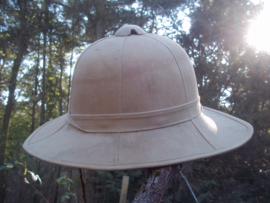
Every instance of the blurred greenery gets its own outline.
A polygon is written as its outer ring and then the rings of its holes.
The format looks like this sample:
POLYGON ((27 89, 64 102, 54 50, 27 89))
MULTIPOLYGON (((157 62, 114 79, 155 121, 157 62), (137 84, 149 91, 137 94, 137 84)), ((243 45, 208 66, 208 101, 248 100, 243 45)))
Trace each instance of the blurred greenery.
MULTIPOLYGON (((32 183, 49 202, 60 202, 64 195, 66 203, 69 195, 65 188, 58 186, 60 176, 74 182, 68 190, 76 194, 79 202, 83 202, 79 170, 49 164, 31 157, 22 150, 22 143, 41 124, 67 112, 71 80, 70 73, 78 55, 87 44, 114 33, 118 28, 127 23, 141 25, 147 32, 161 33, 177 42, 186 50, 194 65, 202 104, 238 117, 251 123, 254 128, 254 135, 250 141, 242 147, 226 154, 183 164, 183 171, 200 202, 238 202, 270 202, 269 183, 270 156, 269 151, 270 141, 270 54, 253 48, 247 44, 246 37, 250 23, 262 8, 261 4, 256 5, 250 0, 141 0, 94 0, 90 1, 82 0, 53 1, 49 0, 1 0, 0 5, 0 105, 0 167, 0 202, 43 202, 43 197, 24 182, 24 169, 15 163, 13 168, 7 163, 14 163, 14 160, 26 164, 28 169, 39 175, 44 184, 32 183), (179 18, 180 13, 190 20, 190 30, 183 29, 184 18, 179 18)), ((87 201, 92 203, 119 202, 122 175, 130 176, 130 182, 127 202, 131 202, 147 175, 147 169, 141 170, 117 171, 111 172, 82 170, 85 185, 87 201)), ((195 202, 181 175, 177 174, 164 197, 163 202, 195 202)))

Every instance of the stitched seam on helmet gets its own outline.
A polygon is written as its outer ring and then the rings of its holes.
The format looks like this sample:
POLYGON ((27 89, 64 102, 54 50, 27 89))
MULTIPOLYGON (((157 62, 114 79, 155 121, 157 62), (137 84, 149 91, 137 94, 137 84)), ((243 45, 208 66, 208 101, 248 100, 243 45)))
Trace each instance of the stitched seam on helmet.
MULTIPOLYGON (((40 128, 42 127, 39 128, 35 131, 34 131, 33 135, 30 139, 28 143, 29 145, 29 143, 37 132, 42 129, 40 128)), ((45 126, 51 122, 53 120, 51 120, 47 122, 43 125, 41 126, 45 126)))
POLYGON ((191 121, 193 125, 201 135, 210 146, 216 150, 216 149, 206 138, 197 127, 195 123, 193 122, 193 118, 191 121))
POLYGON ((222 116, 228 117, 229 118, 235 121, 236 122, 240 123, 241 124, 247 128, 247 131, 252 130, 253 133, 254 129, 253 129, 252 125, 245 121, 233 116, 223 112, 213 109, 206 107, 205 108, 206 110, 215 112, 216 113, 222 116))
POLYGON ((121 114, 122 112, 122 71, 123 57, 124 45, 127 38, 126 36, 123 42, 122 49, 120 57, 121 62, 120 60, 120 71, 119 76, 120 74, 120 80, 119 78, 120 82, 120 88, 119 103, 119 110, 121 114))
POLYGON ((150 36, 145 34, 144 36, 148 37, 157 41, 166 47, 172 55, 173 56, 178 67, 178 69, 180 73, 183 83, 183 84, 185 91, 186 102, 188 101, 187 96, 187 94, 184 79, 183 74, 181 70, 177 60, 176 59, 175 55, 173 53, 166 44, 165 44, 159 40, 150 36))
MULTIPOLYGON (((107 38, 103 38, 91 44, 81 53, 74 66, 74 72, 73 70, 72 80, 71 80, 72 82, 75 76, 76 71, 75 71, 77 67, 77 65, 79 62, 84 53, 98 43, 104 40, 109 39, 111 38, 109 37, 105 37, 107 38)), ((70 95, 68 107, 68 113, 71 113, 70 108, 70 104, 72 99, 71 95, 72 96, 71 92, 70 91, 70 95)))
MULTIPOLYGON (((29 143, 33 137, 29 140, 28 145, 32 145, 33 144, 41 141, 48 138, 49 137, 53 135, 63 128, 67 123, 67 122, 63 124, 60 128, 50 135, 47 136, 37 141, 30 143, 32 144, 29 143)), ((36 134, 36 133, 35 132, 35 134, 36 134)))

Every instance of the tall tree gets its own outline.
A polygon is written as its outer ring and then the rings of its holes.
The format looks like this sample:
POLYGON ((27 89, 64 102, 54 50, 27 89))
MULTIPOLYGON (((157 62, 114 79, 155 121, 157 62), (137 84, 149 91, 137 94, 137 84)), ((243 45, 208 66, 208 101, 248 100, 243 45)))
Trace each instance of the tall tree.
POLYGON ((41 102, 41 106, 40 121, 40 125, 44 124, 46 122, 45 117, 45 111, 46 93, 46 64, 47 60, 46 56, 47 52, 47 36, 49 28, 49 12, 50 0, 44 0, 43 5, 43 22, 44 20, 42 33, 43 35, 43 59, 42 78, 42 87, 41 102))
MULTIPOLYGON (((11 10, 15 9, 17 13, 18 11, 17 19, 16 19, 18 23, 16 31, 17 39, 14 45, 16 46, 16 50, 17 50, 15 59, 13 63, 8 90, 8 98, 3 120, 2 133, 3 134, 2 139, 2 145, 0 149, 0 165, 4 165, 4 157, 5 151, 6 141, 8 134, 9 124, 11 115, 15 102, 15 92, 18 72, 22 61, 24 56, 27 52, 28 43, 29 39, 29 23, 27 18, 26 17, 29 11, 28 8, 28 4, 29 4, 28 0, 18 0, 15 5, 15 7, 11 10)), ((0 185, 3 185, 4 179, 3 175, 3 171, 0 171, 0 185)), ((12 5, 13 4, 8 5, 11 7, 12 5)), ((1 191, 1 194, 3 194, 3 191, 1 191)), ((1 190, 3 189, 1 186, 1 190)), ((16 15, 13 16, 16 17, 16 15)))

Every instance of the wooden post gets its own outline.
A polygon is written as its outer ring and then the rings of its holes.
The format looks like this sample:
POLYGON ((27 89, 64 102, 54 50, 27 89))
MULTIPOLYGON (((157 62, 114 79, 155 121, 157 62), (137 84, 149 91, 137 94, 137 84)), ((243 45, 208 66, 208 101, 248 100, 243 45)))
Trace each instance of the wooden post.
POLYGON ((121 190, 120 199, 119 203, 126 203, 126 199, 128 190, 129 181, 129 177, 127 176, 123 176, 121 190))

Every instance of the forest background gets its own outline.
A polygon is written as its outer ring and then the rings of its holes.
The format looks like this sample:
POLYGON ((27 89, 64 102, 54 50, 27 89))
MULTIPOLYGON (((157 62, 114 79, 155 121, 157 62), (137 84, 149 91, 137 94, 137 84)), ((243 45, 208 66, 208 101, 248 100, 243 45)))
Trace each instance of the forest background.
MULTIPOLYGON (((270 144, 270 54, 266 51, 258 51, 247 43, 246 38, 249 26, 263 6, 248 0, 112 0, 0 0, 0 9, 0 137, 0 166, 6 166, 0 173, 0 202, 61 202, 61 198, 68 190, 67 185, 58 185, 57 179, 64 176, 73 180, 70 190, 76 194, 79 202, 83 202, 81 180, 84 182, 87 202, 92 203, 119 202, 122 175, 129 175, 130 181, 127 202, 131 202, 136 192, 143 182, 147 173, 146 169, 113 172, 82 170, 82 178, 78 170, 51 164, 32 158, 23 151, 22 144, 31 133, 42 124, 67 112, 71 81, 72 69, 78 55, 86 45, 105 36, 111 35, 124 24, 137 24, 152 33, 161 33, 177 42, 186 50, 194 65, 202 104, 238 117, 251 123, 254 128, 254 135, 250 141, 242 147, 229 153, 206 159, 184 163, 182 169, 200 202, 244 202, 270 202, 270 157, 269 150, 270 144), (42 183, 32 181, 31 173, 26 173, 25 167, 41 177, 42 183), (190 24, 190 29, 183 29, 183 22, 188 19, 190 24), (25 177, 31 184, 24 182, 25 177)), ((177 174, 163 200, 165 202, 195 202, 181 175, 177 174)), ((75 202, 74 196, 70 196, 65 202, 75 202)))

